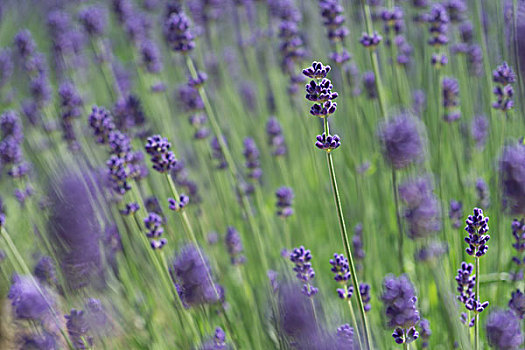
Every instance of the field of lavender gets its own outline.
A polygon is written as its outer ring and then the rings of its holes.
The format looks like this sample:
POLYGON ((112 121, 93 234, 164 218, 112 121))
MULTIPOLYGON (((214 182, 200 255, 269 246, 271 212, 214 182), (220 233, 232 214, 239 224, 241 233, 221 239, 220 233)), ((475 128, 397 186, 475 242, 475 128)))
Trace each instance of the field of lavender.
POLYGON ((0 15, 0 349, 447 349, 524 349, 525 179, 524 103, 525 43, 525 0, 76 0, 1 0, 0 15))

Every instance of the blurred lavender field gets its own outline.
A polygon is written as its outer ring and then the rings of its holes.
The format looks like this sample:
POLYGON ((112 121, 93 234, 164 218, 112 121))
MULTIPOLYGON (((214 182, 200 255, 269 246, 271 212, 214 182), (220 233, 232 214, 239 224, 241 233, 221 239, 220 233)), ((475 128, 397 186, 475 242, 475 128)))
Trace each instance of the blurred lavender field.
POLYGON ((84 0, 1 0, 0 5, 0 349, 453 349, 524 349, 525 179, 525 0, 84 0))

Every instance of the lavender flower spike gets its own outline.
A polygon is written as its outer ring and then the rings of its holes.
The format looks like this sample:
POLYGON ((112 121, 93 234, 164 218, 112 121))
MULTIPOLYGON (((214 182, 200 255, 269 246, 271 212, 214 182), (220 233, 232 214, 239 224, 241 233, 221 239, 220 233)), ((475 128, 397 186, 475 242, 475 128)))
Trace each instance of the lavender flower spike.
POLYGON ((400 115, 382 123, 379 127, 378 135, 383 147, 383 154, 388 163, 395 169, 402 169, 421 159, 423 154, 423 141, 418 123, 414 118, 408 115, 400 115))
POLYGON ((311 281, 315 276, 315 272, 310 263, 312 256, 310 251, 302 246, 298 248, 294 248, 290 255, 290 261, 296 264, 292 271, 296 272, 296 276, 300 281, 304 283, 302 293, 308 297, 314 296, 319 290, 311 285, 311 281))
POLYGON ((484 216, 482 209, 474 208, 474 214, 467 217, 465 230, 469 233, 469 236, 465 238, 465 242, 470 246, 466 250, 467 254, 472 255, 479 257, 485 255, 488 249, 487 243, 491 237, 487 233, 489 230, 488 224, 489 218, 484 216))
POLYGON ((486 331, 488 343, 495 348, 500 349, 505 349, 509 350, 514 349, 519 349, 523 342, 523 335, 521 331, 520 321, 518 317, 513 314, 511 310, 496 310, 489 314, 486 325, 486 331))
POLYGON ((405 343, 409 343, 415 340, 419 336, 415 328, 420 319, 419 313, 416 306, 416 298, 414 289, 409 279, 405 274, 397 278, 392 275, 387 275, 383 282, 383 290, 382 299, 385 305, 388 322, 389 327, 396 328, 393 334, 396 343, 400 344, 405 343))

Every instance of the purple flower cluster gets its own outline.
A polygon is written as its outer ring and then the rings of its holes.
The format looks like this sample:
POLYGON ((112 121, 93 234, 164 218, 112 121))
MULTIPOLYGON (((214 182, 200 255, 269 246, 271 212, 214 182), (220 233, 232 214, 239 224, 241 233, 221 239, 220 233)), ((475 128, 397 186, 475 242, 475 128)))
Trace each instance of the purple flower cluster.
POLYGON ((75 87, 71 82, 66 82, 60 85, 58 92, 60 99, 61 119, 60 123, 63 134, 63 138, 73 149, 77 147, 76 137, 73 125, 73 120, 78 118, 81 116, 82 112, 83 101, 75 87))
POLYGON ((78 13, 78 18, 84 30, 89 36, 96 37, 103 35, 107 25, 107 12, 104 8, 96 6, 92 6, 83 9, 78 13))
POLYGON ((478 257, 485 255, 488 250, 487 242, 488 242, 491 236, 487 234, 489 230, 488 224, 489 218, 484 216, 482 209, 478 208, 474 208, 473 215, 469 215, 466 221, 466 225, 465 230, 468 232, 469 236, 465 238, 465 242, 469 245, 466 249, 467 254, 478 257))
POLYGON ((332 92, 333 85, 330 80, 325 77, 331 69, 329 65, 325 66, 320 62, 313 61, 312 66, 302 70, 304 75, 313 79, 305 86, 306 94, 306 99, 316 103, 310 108, 310 115, 326 118, 335 112, 337 107, 337 103, 332 101, 338 97, 338 92, 332 92))
POLYGON ((245 165, 248 170, 247 177, 255 182, 260 181, 262 174, 262 170, 260 167, 260 153, 258 149, 254 139, 249 137, 244 139, 244 147, 243 154, 245 158, 245 165))
POLYGON ((284 4, 280 5, 280 10, 278 16, 280 20, 278 36, 280 40, 279 49, 282 57, 281 66, 286 74, 288 74, 290 79, 289 93, 295 93, 298 89, 298 84, 302 82, 302 77, 295 74, 296 68, 296 63, 302 59, 306 54, 303 40, 300 34, 300 30, 299 26, 301 19, 301 15, 292 1, 284 1, 284 4))
POLYGON ((341 145, 340 138, 338 135, 333 135, 333 136, 329 134, 328 137, 324 132, 320 135, 316 135, 316 141, 315 146, 320 149, 329 152, 336 149, 341 145))
POLYGON ((65 316, 66 320, 66 327, 70 338, 73 345, 75 349, 84 349, 89 348, 93 346, 93 337, 89 333, 90 329, 89 324, 86 313, 82 310, 71 309, 70 314, 65 316))
POLYGON ((174 154, 171 150, 171 144, 167 138, 162 137, 159 135, 153 135, 147 139, 145 147, 146 152, 151 156, 151 161, 153 164, 153 169, 154 169, 161 173, 165 173, 171 170, 176 166, 177 162, 174 154))
POLYGON ((457 271, 457 275, 455 279, 457 283, 457 290, 460 294, 456 297, 462 304, 466 304, 470 299, 475 297, 473 290, 475 286, 476 276, 473 272, 473 265, 465 262, 462 262, 460 267, 457 271))
POLYGON ((8 174, 12 177, 18 178, 23 177, 29 172, 29 164, 25 162, 22 152, 22 144, 24 136, 22 129, 22 124, 17 113, 11 110, 8 110, 0 115, 0 165, 4 168, 8 169, 8 174))
POLYGON ((525 144, 521 143, 505 146, 499 160, 499 173, 503 195, 503 205, 514 214, 525 214, 525 144))
POLYGON ((118 100, 113 109, 113 113, 114 119, 115 124, 118 129, 126 131, 134 127, 137 127, 143 125, 146 119, 144 111, 139 97, 133 94, 128 94, 128 95, 118 100))
POLYGON ((516 256, 513 256, 512 260, 520 269, 520 275, 523 273, 521 267, 522 264, 525 264, 525 257, 522 255, 525 250, 525 219, 518 220, 514 219, 511 226, 512 230, 512 234, 514 239, 514 243, 512 245, 516 252, 516 256))
POLYGON ((169 209, 175 211, 179 211, 186 207, 189 202, 189 198, 186 194, 181 194, 179 197, 178 202, 176 199, 172 198, 168 198, 169 209))
POLYGON ((509 65, 504 61, 503 64, 497 67, 497 69, 493 71, 493 80, 496 85, 493 91, 497 99, 497 101, 493 103, 493 108, 501 110, 505 112, 513 108, 514 103, 512 99, 514 95, 514 91, 511 84, 515 83, 516 79, 515 73, 509 65))
MULTIPOLYGON (((359 261, 359 260, 363 260, 365 258, 366 254, 363 248, 364 247, 363 240, 363 227, 362 223, 359 223, 355 225, 354 230, 354 235, 352 239, 353 251, 355 255, 355 259, 359 261)), ((358 268, 358 269, 361 267, 359 263, 358 268)))
POLYGON ((453 200, 450 201, 449 217, 452 223, 453 228, 457 229, 461 227, 462 223, 463 213, 463 204, 460 202, 453 200))
POLYGON ((430 328, 430 322, 426 319, 422 319, 419 323, 420 331, 420 336, 422 340, 421 346, 422 348, 426 348, 429 346, 428 341, 430 337, 432 334, 432 332, 430 328))
MULTIPOLYGON (((218 169, 225 169, 229 166, 226 160, 220 144, 217 138, 218 137, 213 137, 213 138, 210 143, 210 144, 212 151, 212 157, 217 160, 218 165, 217 166, 218 169)), ((227 142, 225 136, 222 136, 225 143, 227 142)))
POLYGON ((337 340, 337 344, 342 348, 354 349, 354 329, 348 324, 343 324, 343 325, 337 328, 336 336, 337 340))
POLYGON ((459 119, 461 115, 459 109, 459 85, 456 79, 445 77, 442 82, 442 90, 443 106, 445 109, 445 113, 443 117, 446 122, 451 122, 455 121, 459 119))
POLYGON ((112 116, 108 110, 103 107, 93 106, 92 111, 88 118, 89 125, 93 129, 93 133, 98 143, 105 144, 108 142, 109 135, 116 127, 112 116))
POLYGON ((244 249, 242 243, 241 238, 238 231, 234 227, 228 226, 225 238, 225 242, 230 259, 233 265, 240 265, 245 263, 246 257, 242 254, 244 249))
POLYGON ((395 341, 399 344, 411 342, 418 338, 418 333, 415 328, 420 319, 419 313, 416 306, 417 299, 412 284, 406 275, 401 275, 399 278, 392 275, 387 275, 383 282, 383 293, 381 298, 386 307, 385 311, 388 321, 387 323, 389 327, 396 328, 393 334, 395 341))
MULTIPOLYGON (((323 19, 323 24, 327 30, 328 39, 333 43, 343 42, 345 37, 349 34, 348 28, 344 25, 345 19, 343 12, 343 7, 338 0, 319 0, 319 5, 323 19)), ((347 50, 343 47, 340 52, 335 51, 330 54, 330 56, 336 63, 341 64, 347 62, 351 57, 347 50)))
POLYGON ((12 278, 12 283, 7 296, 11 301, 12 306, 15 318, 25 320, 42 321, 50 315, 50 308, 54 307, 55 302, 50 291, 31 276, 21 275, 14 274, 12 278))
POLYGON ((429 30, 431 37, 428 41, 429 45, 437 47, 445 45, 448 43, 448 39, 447 35, 448 29, 448 25, 450 21, 449 17, 445 8, 442 4, 437 3, 433 5, 433 6, 430 12, 425 17, 426 22, 429 24, 429 30))
POLYGON ((421 238, 437 232, 441 229, 440 216, 440 209, 439 202, 433 193, 433 187, 430 180, 424 176, 416 179, 407 181, 399 186, 399 191, 400 197, 404 202, 406 207, 403 215, 409 226, 408 234, 409 238, 414 239, 421 238))
POLYGON ((211 274, 211 270, 205 257, 199 252, 199 248, 192 245, 186 245, 177 255, 170 268, 170 273, 182 300, 186 307, 196 306, 206 304, 212 304, 223 300, 223 291, 221 286, 210 280, 211 274))
POLYGON ((312 258, 311 252, 302 246, 298 248, 294 248, 290 255, 290 261, 296 265, 293 270, 296 274, 297 279, 304 284, 303 285, 302 293, 308 297, 311 297, 318 293, 318 289, 312 286, 311 282, 315 276, 315 272, 310 262, 312 258))
POLYGON ((510 301, 509 301, 508 305, 510 309, 511 310, 522 320, 525 316, 525 294, 523 294, 518 288, 517 290, 512 292, 510 301))
POLYGON ((279 217, 286 218, 293 215, 294 211, 292 207, 294 197, 294 193, 292 188, 284 186, 277 189, 275 193, 277 198, 277 204, 276 202, 277 211, 276 213, 279 217))
POLYGON ((335 274, 334 279, 337 283, 341 284, 343 288, 337 289, 338 297, 344 300, 349 299, 352 297, 354 290, 353 286, 347 286, 349 280, 351 276, 348 261, 343 254, 339 254, 335 253, 333 259, 330 259, 331 271, 335 274))
POLYGON ((415 118, 408 115, 399 115, 383 123, 379 127, 378 135, 383 147, 383 154, 388 163, 395 169, 401 169, 406 167, 422 158, 423 150, 423 140, 420 134, 419 125, 415 118))
POLYGON ((523 343, 524 339, 521 329, 520 320, 511 310, 495 310, 489 314, 485 328, 489 345, 498 349, 519 349, 523 343))
POLYGON ((126 216, 133 215, 140 209, 140 205, 136 202, 130 202, 132 203, 128 203, 124 206, 126 207, 120 211, 121 214, 126 216))
POLYGON ((376 81, 374 72, 370 71, 368 71, 363 73, 362 78, 362 82, 365 90, 369 99, 374 99, 378 97, 377 90, 376 81))
POLYGON ((481 150, 484 148, 487 138, 489 131, 490 124, 487 118, 482 115, 478 115, 480 116, 476 116, 472 119, 471 128, 471 134, 476 144, 477 148, 481 150))
POLYGON ((224 331, 221 327, 217 327, 215 330, 213 338, 205 343, 204 344, 202 348, 199 349, 203 350, 225 350, 229 349, 229 347, 226 343, 226 335, 224 331))
POLYGON ((359 42, 366 48, 368 48, 374 51, 382 40, 382 36, 375 32, 371 33, 373 34, 363 33, 361 38, 359 42))
POLYGON ((161 249, 167 242, 167 238, 160 238, 164 232, 162 225, 163 221, 162 217, 156 213, 150 212, 146 218, 144 218, 144 224, 147 231, 146 235, 150 240, 151 247, 154 249, 161 249))
POLYGON ((476 181, 475 187, 477 194, 479 206, 482 207, 488 208, 490 204, 490 196, 489 189, 486 183, 483 178, 478 178, 476 181))
POLYGON ((163 30, 164 37, 166 42, 171 49, 183 53, 187 53, 195 48, 194 36, 190 29, 190 22, 187 16, 182 12, 172 12, 168 17, 164 23, 163 30))
POLYGON ((287 152, 287 148, 284 136, 282 132, 282 129, 280 124, 276 117, 270 117, 266 125, 266 131, 268 140, 268 144, 272 149, 272 155, 277 156, 284 156, 287 152))

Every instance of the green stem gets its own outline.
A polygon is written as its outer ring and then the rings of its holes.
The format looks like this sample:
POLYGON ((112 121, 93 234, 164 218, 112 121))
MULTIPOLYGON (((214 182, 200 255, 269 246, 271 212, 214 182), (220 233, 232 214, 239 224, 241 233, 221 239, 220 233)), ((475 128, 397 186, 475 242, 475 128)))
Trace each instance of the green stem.
MULTIPOLYGON (((480 270, 479 261, 479 257, 475 257, 475 274, 476 278, 475 291, 475 300, 476 298, 479 302, 480 301, 479 288, 479 280, 478 276, 480 276, 479 272, 480 270)), ((475 326, 474 324, 475 330, 474 349, 477 350, 479 349, 479 313, 475 311, 475 326)))
POLYGON ((409 343, 406 342, 406 340, 403 344, 403 348, 404 350, 408 350, 409 348, 409 343))
POLYGON ((351 299, 348 299, 347 301, 349 308, 353 325, 355 330, 355 333, 354 333, 357 337, 358 344, 360 349, 363 348, 361 336, 360 332, 358 331, 358 327, 356 318, 355 314, 351 301, 351 299))
POLYGON ((399 198, 397 185, 397 181, 396 170, 392 168, 392 184, 393 188, 395 205, 396 217, 397 224, 399 237, 398 246, 398 257, 400 268, 403 273, 407 270, 405 270, 403 250, 404 242, 404 236, 403 229, 400 216, 399 207, 399 198))
MULTIPOLYGON (((355 266, 351 250, 343 212, 335 173, 335 169, 332 157, 330 152, 327 152, 327 160, 336 209, 338 216, 341 236, 346 254, 347 255, 349 264, 352 281, 357 299, 360 313, 363 324, 363 329, 365 337, 366 343, 365 349, 371 349, 371 336, 369 331, 367 318, 365 313, 364 306, 361 295, 355 266)), ((329 135, 329 126, 327 118, 324 118, 324 124, 325 134, 329 135)))

